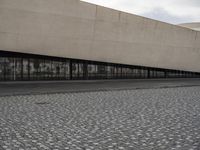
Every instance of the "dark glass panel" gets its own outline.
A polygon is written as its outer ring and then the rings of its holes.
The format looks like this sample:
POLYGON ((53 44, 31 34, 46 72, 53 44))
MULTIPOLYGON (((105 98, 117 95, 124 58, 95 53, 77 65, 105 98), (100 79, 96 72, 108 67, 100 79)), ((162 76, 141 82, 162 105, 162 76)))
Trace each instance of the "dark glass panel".
POLYGON ((60 65, 60 71, 59 78, 63 80, 66 79, 66 67, 65 69, 66 65, 66 62, 62 61, 61 61, 59 65, 60 65))
POLYGON ((38 59, 30 59, 30 64, 29 65, 30 69, 29 67, 30 71, 30 80, 36 80, 40 78, 39 74, 39 70, 40 64, 38 59))
POLYGON ((22 80, 23 77, 22 72, 22 58, 14 58, 15 65, 14 68, 14 80, 22 80))
POLYGON ((176 77, 176 72, 172 71, 169 71, 167 75, 168 75, 169 78, 173 78, 176 77))
POLYGON ((73 79, 81 79, 79 80, 84 79, 84 64, 80 62, 73 62, 72 67, 72 75, 73 79))
POLYGON ((65 78, 68 79, 70 78, 70 66, 69 61, 66 61, 65 64, 65 78))
POLYGON ((23 59, 23 80, 29 80, 29 60, 24 58, 23 59))
POLYGON ((114 69, 114 74, 115 78, 119 78, 118 79, 122 77, 121 71, 121 67, 119 66, 115 66, 114 69))
POLYGON ((52 71, 52 78, 55 80, 59 80, 62 76, 62 72, 61 74, 62 68, 61 69, 62 65, 62 62, 56 61, 52 61, 52 67, 51 65, 52 71))
POLYGON ((39 80, 45 80, 45 72, 46 74, 45 70, 46 66, 45 68, 45 60, 41 59, 39 59, 39 73, 38 71, 39 75, 39 80))
POLYGON ((77 60, 73 59, 73 60, 51 57, 23 54, 23 55, 12 53, 9 56, 6 52, 6 55, 1 55, 4 56, 0 58, 0 80, 41 80, 65 80, 70 78, 75 79, 103 79, 126 78, 181 78, 185 77, 190 78, 200 77, 200 73, 182 71, 178 70, 167 70, 163 69, 133 66, 116 64, 100 63, 88 61, 81 60, 77 60), (70 63, 68 62, 72 62, 72 67, 70 63))
POLYGON ((165 77, 165 73, 162 71, 156 71, 156 77, 159 78, 164 78, 165 77))
POLYGON ((101 79, 105 79, 107 77, 106 66, 102 65, 97 65, 97 69, 98 75, 97 73, 97 78, 101 79))
POLYGON ((79 78, 82 79, 83 79, 84 71, 84 67, 82 63, 79 63, 79 78))
POLYGON ((112 66, 107 66, 106 70, 107 69, 106 73, 107 71, 107 78, 110 79, 114 77, 113 75, 114 73, 114 67, 112 66))
POLYGON ((5 75, 4 68, 4 58, 2 57, 0 57, 0 81, 3 81, 4 79, 4 73, 5 75))
POLYGON ((126 78, 127 72, 127 68, 122 68, 122 77, 125 78, 126 78))
POLYGON ((47 80, 51 79, 52 75, 51 66, 51 60, 44 60, 44 62, 42 70, 44 79, 47 80))
POLYGON ((148 70, 147 69, 143 69, 142 68, 141 73, 142 78, 148 78, 148 70))
POLYGON ((14 70, 15 66, 15 64, 14 59, 9 57, 5 57, 4 59, 5 63, 5 80, 9 80, 7 81, 11 80, 9 81, 15 80, 14 72, 15 68, 14 70))
POLYGON ((155 69, 151 69, 150 72, 150 77, 152 78, 156 78, 157 77, 157 73, 155 69))
POLYGON ((96 77, 98 72, 97 71, 97 65, 92 64, 88 64, 87 68, 88 70, 88 78, 91 79, 95 79, 95 77, 96 77))
POLYGON ((79 64, 75 62, 73 62, 72 65, 72 78, 74 79, 78 79, 79 77, 79 64))
POLYGON ((132 78, 133 72, 132 68, 127 68, 127 78, 132 78))
POLYGON ((118 70, 117 66, 112 67, 114 68, 113 73, 113 77, 117 79, 118 77, 118 70))
POLYGON ((134 69, 134 77, 136 78, 140 78, 141 76, 140 69, 134 69))

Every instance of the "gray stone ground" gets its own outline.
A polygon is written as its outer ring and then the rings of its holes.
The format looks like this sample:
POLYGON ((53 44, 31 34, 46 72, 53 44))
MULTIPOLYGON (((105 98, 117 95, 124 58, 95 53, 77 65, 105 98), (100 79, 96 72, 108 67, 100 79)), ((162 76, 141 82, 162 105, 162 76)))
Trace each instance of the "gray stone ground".
POLYGON ((53 94, 13 96, 0 97, 0 150, 200 150, 200 87, 186 87, 159 89, 150 89, 111 91, 102 91, 94 92, 53 94))
POLYGON ((67 93, 76 92, 106 91, 115 90, 124 90, 143 89, 162 88, 183 87, 200 86, 200 78, 185 78, 173 79, 169 78, 171 79, 134 79, 112 80, 99 80, 69 81, 24 81, 4 82, 0 82, 0 96, 6 96, 27 95, 32 94, 30 95, 52 93, 64 93, 69 92, 67 93))

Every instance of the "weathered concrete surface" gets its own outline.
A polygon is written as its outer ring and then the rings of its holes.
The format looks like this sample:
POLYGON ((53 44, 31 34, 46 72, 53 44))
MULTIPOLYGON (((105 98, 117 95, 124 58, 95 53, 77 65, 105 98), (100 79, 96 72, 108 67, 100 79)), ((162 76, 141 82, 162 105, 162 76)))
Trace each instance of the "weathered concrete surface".
POLYGON ((200 87, 182 87, 180 88, 154 89, 114 91, 56 94, 0 97, 0 149, 3 150, 88 150, 200 150, 200 144, 200 87))
POLYGON ((78 81, 31 81, 23 82, 25 81, 19 82, 0 82, 0 96, 24 95, 42 94, 53 93, 70 93, 94 91, 115 91, 129 89, 153 89, 179 87, 183 87, 200 86, 200 79, 190 79, 185 79, 146 79, 148 80, 141 79, 135 80, 137 79, 129 80, 100 80, 78 81))
POLYGON ((107 62, 155 67, 200 72, 200 32, 178 26, 165 23, 126 13, 90 4, 76 0, 4 0, 0 0, 0 50, 4 50, 45 55, 92 60, 107 62))

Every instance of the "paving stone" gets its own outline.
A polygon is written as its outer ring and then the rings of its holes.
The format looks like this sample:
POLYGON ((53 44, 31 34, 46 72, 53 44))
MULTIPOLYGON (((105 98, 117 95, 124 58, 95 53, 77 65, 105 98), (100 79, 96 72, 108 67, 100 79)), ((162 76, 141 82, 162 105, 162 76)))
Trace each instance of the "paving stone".
POLYGON ((56 149, 61 150, 112 150, 164 150, 200 150, 200 87, 195 87, 185 87, 161 89, 148 89, 132 90, 110 91, 87 92, 81 93, 68 93, 36 95, 24 95, 0 97, 0 149, 5 150, 14 149, 46 150, 56 149))

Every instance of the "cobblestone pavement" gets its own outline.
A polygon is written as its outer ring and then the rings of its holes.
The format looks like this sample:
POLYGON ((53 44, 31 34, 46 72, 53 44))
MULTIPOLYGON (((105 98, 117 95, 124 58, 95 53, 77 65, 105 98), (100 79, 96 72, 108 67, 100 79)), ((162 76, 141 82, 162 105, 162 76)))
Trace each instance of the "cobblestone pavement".
POLYGON ((0 97, 0 150, 7 150, 200 150, 200 87, 181 87, 179 88, 155 89, 111 91, 57 94, 15 96, 0 97))

